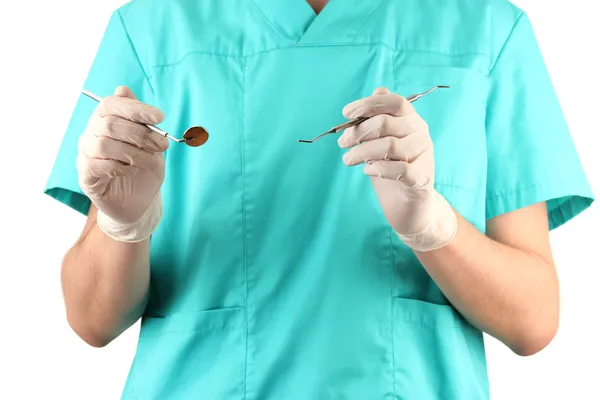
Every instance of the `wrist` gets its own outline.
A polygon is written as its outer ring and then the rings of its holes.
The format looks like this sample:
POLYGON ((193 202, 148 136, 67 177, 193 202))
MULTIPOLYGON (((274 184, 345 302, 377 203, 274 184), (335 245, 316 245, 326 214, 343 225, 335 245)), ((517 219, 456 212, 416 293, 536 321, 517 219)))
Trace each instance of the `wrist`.
POLYGON ((456 235, 457 229, 457 218, 455 213, 448 201, 440 194, 434 190, 433 195, 434 197, 431 205, 429 223, 424 229, 417 233, 405 234, 397 233, 402 242, 413 250, 423 252, 438 250, 446 246, 453 240, 456 235))
POLYGON ((162 217, 162 199, 159 191, 141 218, 135 222, 126 224, 116 221, 98 209, 97 222, 100 229, 108 236, 117 241, 131 243, 141 242, 150 237, 156 229, 162 217))

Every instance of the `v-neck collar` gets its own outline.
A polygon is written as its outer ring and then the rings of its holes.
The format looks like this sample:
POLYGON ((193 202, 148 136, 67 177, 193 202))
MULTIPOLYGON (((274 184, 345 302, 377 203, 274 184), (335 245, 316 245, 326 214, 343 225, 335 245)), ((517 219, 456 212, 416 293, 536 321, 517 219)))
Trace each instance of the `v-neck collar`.
POLYGON ((352 42, 361 29, 383 0, 330 0, 318 15, 315 12, 306 0, 253 0, 262 11, 272 26, 289 44, 296 45, 339 44, 352 42))

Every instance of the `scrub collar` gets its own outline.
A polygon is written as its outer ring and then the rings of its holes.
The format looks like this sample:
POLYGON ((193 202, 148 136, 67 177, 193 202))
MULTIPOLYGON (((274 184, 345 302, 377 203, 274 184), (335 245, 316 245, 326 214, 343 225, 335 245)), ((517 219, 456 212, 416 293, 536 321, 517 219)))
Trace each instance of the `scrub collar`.
POLYGON ((283 39, 291 45, 302 45, 337 44, 352 43, 362 28, 368 21, 383 2, 383 0, 330 0, 321 12, 317 15, 306 0, 250 0, 256 4, 273 27, 283 39))

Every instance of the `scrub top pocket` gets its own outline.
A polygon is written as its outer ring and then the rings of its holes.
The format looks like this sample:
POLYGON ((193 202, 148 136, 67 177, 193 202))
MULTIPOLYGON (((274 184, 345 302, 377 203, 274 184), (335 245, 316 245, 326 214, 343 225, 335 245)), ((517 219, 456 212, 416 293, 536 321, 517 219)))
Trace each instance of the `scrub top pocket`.
POLYGON ((481 373, 485 370, 485 354, 482 334, 469 324, 452 306, 435 304, 417 300, 402 298, 393 298, 393 329, 394 391, 400 400, 427 400, 450 399, 476 400, 489 398, 486 375, 481 373))
POLYGON ((244 317, 244 308, 230 308, 201 311, 179 312, 162 317, 143 317, 137 351, 123 395, 122 399, 186 399, 193 398, 210 399, 243 398, 245 350, 244 317))
POLYGON ((415 102, 413 106, 429 127, 430 135, 434 144, 435 166, 435 186, 437 191, 442 194, 459 213, 479 229, 483 229, 482 222, 485 215, 485 186, 480 183, 485 182, 487 174, 486 125, 486 103, 488 84, 486 76, 475 71, 460 67, 404 64, 396 62, 394 68, 395 92, 405 97, 426 91, 438 85, 446 85, 451 87, 439 89, 415 102))

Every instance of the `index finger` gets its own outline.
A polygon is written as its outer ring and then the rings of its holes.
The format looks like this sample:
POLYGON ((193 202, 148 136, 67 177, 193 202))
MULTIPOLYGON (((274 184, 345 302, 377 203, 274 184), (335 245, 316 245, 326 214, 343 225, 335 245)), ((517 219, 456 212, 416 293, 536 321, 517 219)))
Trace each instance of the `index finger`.
POLYGON ((403 138, 421 131, 427 130, 426 122, 416 113, 401 117, 392 117, 388 115, 377 115, 357 125, 347 129, 344 132, 338 139, 338 144, 343 148, 348 148, 367 141, 388 136, 392 136, 398 138, 403 138))
POLYGON ((100 117, 115 116, 137 123, 144 124, 149 124, 153 125, 158 124, 164 120, 164 115, 160 109, 130 98, 113 95, 104 98, 97 106, 96 112, 100 117))
POLYGON ((389 93, 391 94, 386 94, 371 96, 355 101, 345 106, 342 112, 345 117, 350 119, 360 117, 371 117, 380 114, 387 114, 393 116, 404 116, 416 113, 415 109, 407 99, 397 94, 389 93))

